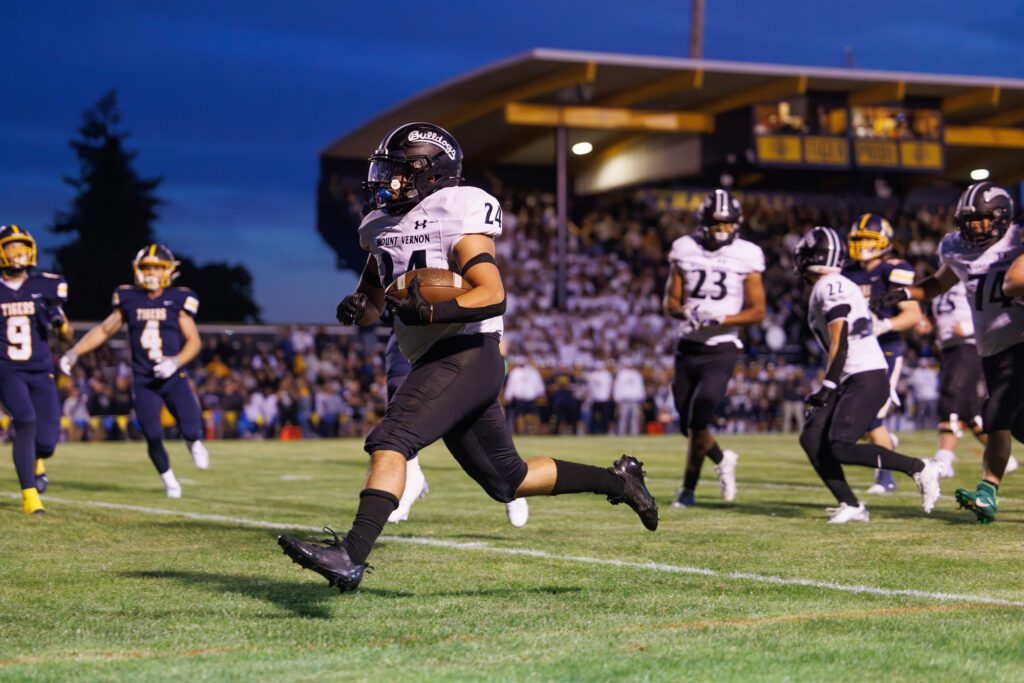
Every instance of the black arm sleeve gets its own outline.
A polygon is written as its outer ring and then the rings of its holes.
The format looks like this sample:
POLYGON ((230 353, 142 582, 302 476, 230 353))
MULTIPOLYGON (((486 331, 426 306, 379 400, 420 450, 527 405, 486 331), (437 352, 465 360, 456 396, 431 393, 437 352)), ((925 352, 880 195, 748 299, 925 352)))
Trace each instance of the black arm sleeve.
POLYGON ((827 370, 825 379, 830 381, 838 385, 848 354, 848 323, 844 321, 841 328, 837 353, 834 360, 827 370))
POLYGON ((825 317, 827 322, 831 322, 839 318, 848 316, 852 310, 850 304, 840 304, 827 311, 825 317))
POLYGON ((500 303, 476 308, 465 308, 461 306, 454 300, 431 305, 431 312, 430 323, 464 323, 477 322, 501 315, 506 311, 506 301, 504 297, 500 303))

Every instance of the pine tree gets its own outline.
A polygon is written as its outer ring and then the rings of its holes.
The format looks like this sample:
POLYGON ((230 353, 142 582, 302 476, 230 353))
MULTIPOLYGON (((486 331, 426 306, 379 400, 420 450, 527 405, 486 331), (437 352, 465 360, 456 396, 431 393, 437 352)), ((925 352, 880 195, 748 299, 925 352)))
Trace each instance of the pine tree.
POLYGON ((56 233, 76 235, 74 240, 55 250, 57 264, 69 283, 71 290, 68 312, 72 319, 100 320, 109 313, 111 295, 117 285, 132 281, 130 262, 139 248, 154 239, 152 224, 157 218, 156 209, 161 202, 154 193, 162 179, 141 179, 131 166, 137 152, 126 149, 124 142, 127 134, 118 130, 119 116, 115 91, 111 90, 83 115, 83 122, 78 131, 81 137, 69 143, 79 160, 78 178, 65 177, 64 181, 78 191, 70 211, 58 214, 51 230, 56 233))
MULTIPOLYGON (((58 213, 51 229, 55 233, 73 235, 72 241, 54 250, 57 266, 69 282, 70 296, 67 311, 72 320, 100 320, 110 313, 111 294, 118 285, 134 282, 131 262, 140 248, 157 240, 153 227, 161 201, 155 193, 163 178, 140 178, 131 165, 139 152, 126 148, 128 133, 121 130, 116 91, 111 90, 84 114, 78 137, 70 143, 79 161, 79 176, 63 180, 77 191, 70 211, 58 213)), ((197 266, 188 257, 178 254, 182 264, 181 284, 195 289, 201 301, 199 321, 236 321, 259 322, 260 309, 252 299, 252 277, 244 266, 219 263, 197 266)))

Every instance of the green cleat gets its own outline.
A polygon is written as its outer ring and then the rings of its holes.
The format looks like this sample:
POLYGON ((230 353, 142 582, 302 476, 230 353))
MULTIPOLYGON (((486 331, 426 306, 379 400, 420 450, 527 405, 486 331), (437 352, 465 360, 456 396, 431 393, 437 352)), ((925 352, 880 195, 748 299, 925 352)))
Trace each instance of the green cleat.
POLYGON ((956 489, 955 497, 960 507, 972 510, 980 523, 985 524, 994 522, 998 507, 997 492, 995 487, 988 482, 982 481, 973 492, 963 488, 956 489))

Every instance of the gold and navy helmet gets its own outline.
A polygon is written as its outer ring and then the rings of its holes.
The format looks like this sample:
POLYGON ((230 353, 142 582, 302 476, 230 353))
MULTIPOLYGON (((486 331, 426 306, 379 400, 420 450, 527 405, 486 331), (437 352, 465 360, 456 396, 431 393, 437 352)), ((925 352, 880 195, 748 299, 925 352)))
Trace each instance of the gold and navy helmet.
POLYGON ((876 214, 866 213, 861 216, 852 226, 848 235, 849 254, 853 260, 861 262, 869 261, 879 258, 892 251, 894 233, 890 223, 883 217, 876 214))
POLYGON ((37 246, 35 240, 28 232, 13 224, 0 226, 0 269, 22 269, 35 266, 37 262, 37 246), (23 244, 24 248, 9 256, 7 252, 7 246, 14 243, 23 244))
POLYGON ((159 290, 168 287, 178 275, 176 271, 180 263, 176 260, 170 249, 165 245, 157 243, 152 243, 140 250, 133 261, 133 267, 136 283, 139 287, 151 291, 159 290), (145 273, 142 268, 147 265, 162 268, 162 271, 145 273))

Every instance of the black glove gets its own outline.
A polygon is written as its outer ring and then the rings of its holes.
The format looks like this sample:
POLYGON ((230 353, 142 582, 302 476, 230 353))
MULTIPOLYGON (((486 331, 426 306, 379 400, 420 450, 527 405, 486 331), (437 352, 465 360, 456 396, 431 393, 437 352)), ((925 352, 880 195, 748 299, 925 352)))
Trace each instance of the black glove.
POLYGON ((870 304, 870 310, 876 314, 885 309, 894 307, 900 303, 911 300, 910 294, 906 288, 900 288, 889 290, 871 299, 870 304))
POLYGON ((60 306, 49 309, 48 314, 48 320, 51 326, 55 330, 60 330, 66 322, 66 317, 60 306))
POLYGON ((401 299, 388 295, 385 298, 387 304, 398 318, 406 325, 425 325, 431 323, 431 304, 424 300, 420 292, 420 283, 417 276, 408 286, 408 293, 406 297, 401 299))
POLYGON ((814 410, 823 406, 831 400, 835 393, 835 388, 827 386, 822 386, 819 390, 809 396, 806 400, 806 405, 805 416, 808 416, 814 410))
POLYGON ((357 323, 361 318, 366 308, 368 301, 366 295, 360 292, 356 292, 344 298, 338 305, 336 311, 336 317, 339 322, 345 325, 352 325, 357 323))

